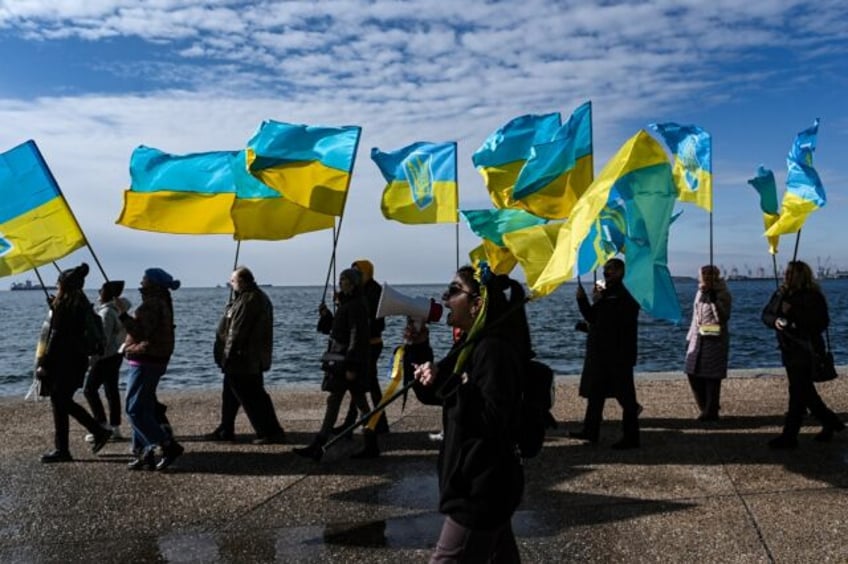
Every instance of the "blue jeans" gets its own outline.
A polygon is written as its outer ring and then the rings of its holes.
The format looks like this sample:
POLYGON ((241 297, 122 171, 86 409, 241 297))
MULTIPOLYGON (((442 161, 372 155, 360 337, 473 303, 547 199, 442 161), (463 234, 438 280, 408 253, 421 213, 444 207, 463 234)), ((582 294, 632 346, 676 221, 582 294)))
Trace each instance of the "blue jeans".
POLYGON ((154 447, 163 443, 168 438, 156 418, 156 389, 160 380, 166 369, 166 365, 140 364, 130 364, 127 384, 126 413, 133 430, 132 442, 133 448, 141 453, 145 453, 154 447))

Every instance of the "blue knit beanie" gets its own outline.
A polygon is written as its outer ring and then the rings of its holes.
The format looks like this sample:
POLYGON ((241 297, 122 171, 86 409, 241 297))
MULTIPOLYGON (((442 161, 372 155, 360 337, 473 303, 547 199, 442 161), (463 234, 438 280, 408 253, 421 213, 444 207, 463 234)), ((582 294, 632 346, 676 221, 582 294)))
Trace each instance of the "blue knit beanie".
POLYGON ((144 275, 149 281, 159 286, 174 290, 178 289, 181 284, 179 280, 175 280, 171 275, 161 268, 150 268, 144 271, 144 275))

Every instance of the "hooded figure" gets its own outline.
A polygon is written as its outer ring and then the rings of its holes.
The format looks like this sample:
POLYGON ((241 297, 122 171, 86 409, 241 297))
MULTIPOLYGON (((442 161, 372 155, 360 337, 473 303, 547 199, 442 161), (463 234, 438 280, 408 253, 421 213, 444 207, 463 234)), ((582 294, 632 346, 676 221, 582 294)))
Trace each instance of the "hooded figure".
MULTIPOLYGON (((369 309, 369 359, 365 385, 372 401, 372 405, 377 406, 382 399, 382 392, 379 381, 379 371, 378 364, 383 348, 382 333, 385 328, 385 318, 377 318, 376 314, 381 300, 382 288, 380 284, 374 280, 374 265, 368 259, 358 259, 350 265, 361 275, 362 281, 361 288, 369 309)), ((357 410, 352 400, 341 428, 335 429, 339 431, 348 427, 356 421, 357 415, 357 410)), ((379 433, 387 433, 389 429, 386 415, 383 411, 373 428, 379 433)))

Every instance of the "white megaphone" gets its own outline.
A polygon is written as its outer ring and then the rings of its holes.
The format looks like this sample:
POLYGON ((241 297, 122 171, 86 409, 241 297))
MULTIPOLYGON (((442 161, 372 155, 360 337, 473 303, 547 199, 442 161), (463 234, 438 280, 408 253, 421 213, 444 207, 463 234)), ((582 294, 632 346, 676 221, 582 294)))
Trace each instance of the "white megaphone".
POLYGON ((414 319, 419 326, 424 322, 436 322, 440 320, 443 310, 442 305, 431 298, 418 297, 414 298, 405 295, 392 288, 388 283, 383 283, 381 295, 375 317, 382 318, 387 316, 404 315, 414 319))

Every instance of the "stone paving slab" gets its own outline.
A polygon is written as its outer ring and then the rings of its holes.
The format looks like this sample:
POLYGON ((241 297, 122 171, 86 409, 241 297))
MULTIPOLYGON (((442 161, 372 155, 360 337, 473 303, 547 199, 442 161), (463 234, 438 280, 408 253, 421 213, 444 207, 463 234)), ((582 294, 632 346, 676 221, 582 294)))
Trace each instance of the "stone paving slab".
MULTIPOLYGON (((161 395, 186 454, 166 473, 126 471, 128 441, 109 443, 100 455, 91 455, 83 439, 86 430, 71 422, 72 464, 42 465, 37 458, 53 444, 49 403, 28 404, 15 397, 0 400, 0 562, 426 562, 443 521, 437 511, 436 446, 427 436, 440 426, 440 412, 411 398, 403 412, 399 401, 388 408, 392 432, 380 440, 384 455, 374 460, 351 460, 348 456, 360 447, 361 439, 339 442, 318 464, 293 455, 291 448, 309 443, 321 420, 326 396, 319 392, 278 389, 271 393, 289 439, 286 445, 252 446, 250 428, 240 416, 237 444, 207 442, 202 435, 215 427, 220 400, 217 392, 174 392, 161 395)), ((600 444, 589 447, 567 437, 567 430, 578 428, 586 404, 577 396, 575 379, 558 377, 556 414, 560 427, 551 431, 542 454, 526 463, 527 493, 513 523, 524 562, 848 562, 848 433, 841 433, 829 444, 814 443, 815 425, 804 428, 796 451, 772 452, 764 444, 779 431, 786 404, 786 381, 775 371, 736 372, 723 386, 723 421, 711 424, 697 423, 688 384, 680 374, 657 374, 637 379, 637 393, 642 406, 642 449, 620 452, 608 448, 620 434, 620 409, 608 401, 600 444)), ((828 404, 848 420, 848 381, 845 377, 819 387, 828 404)))

